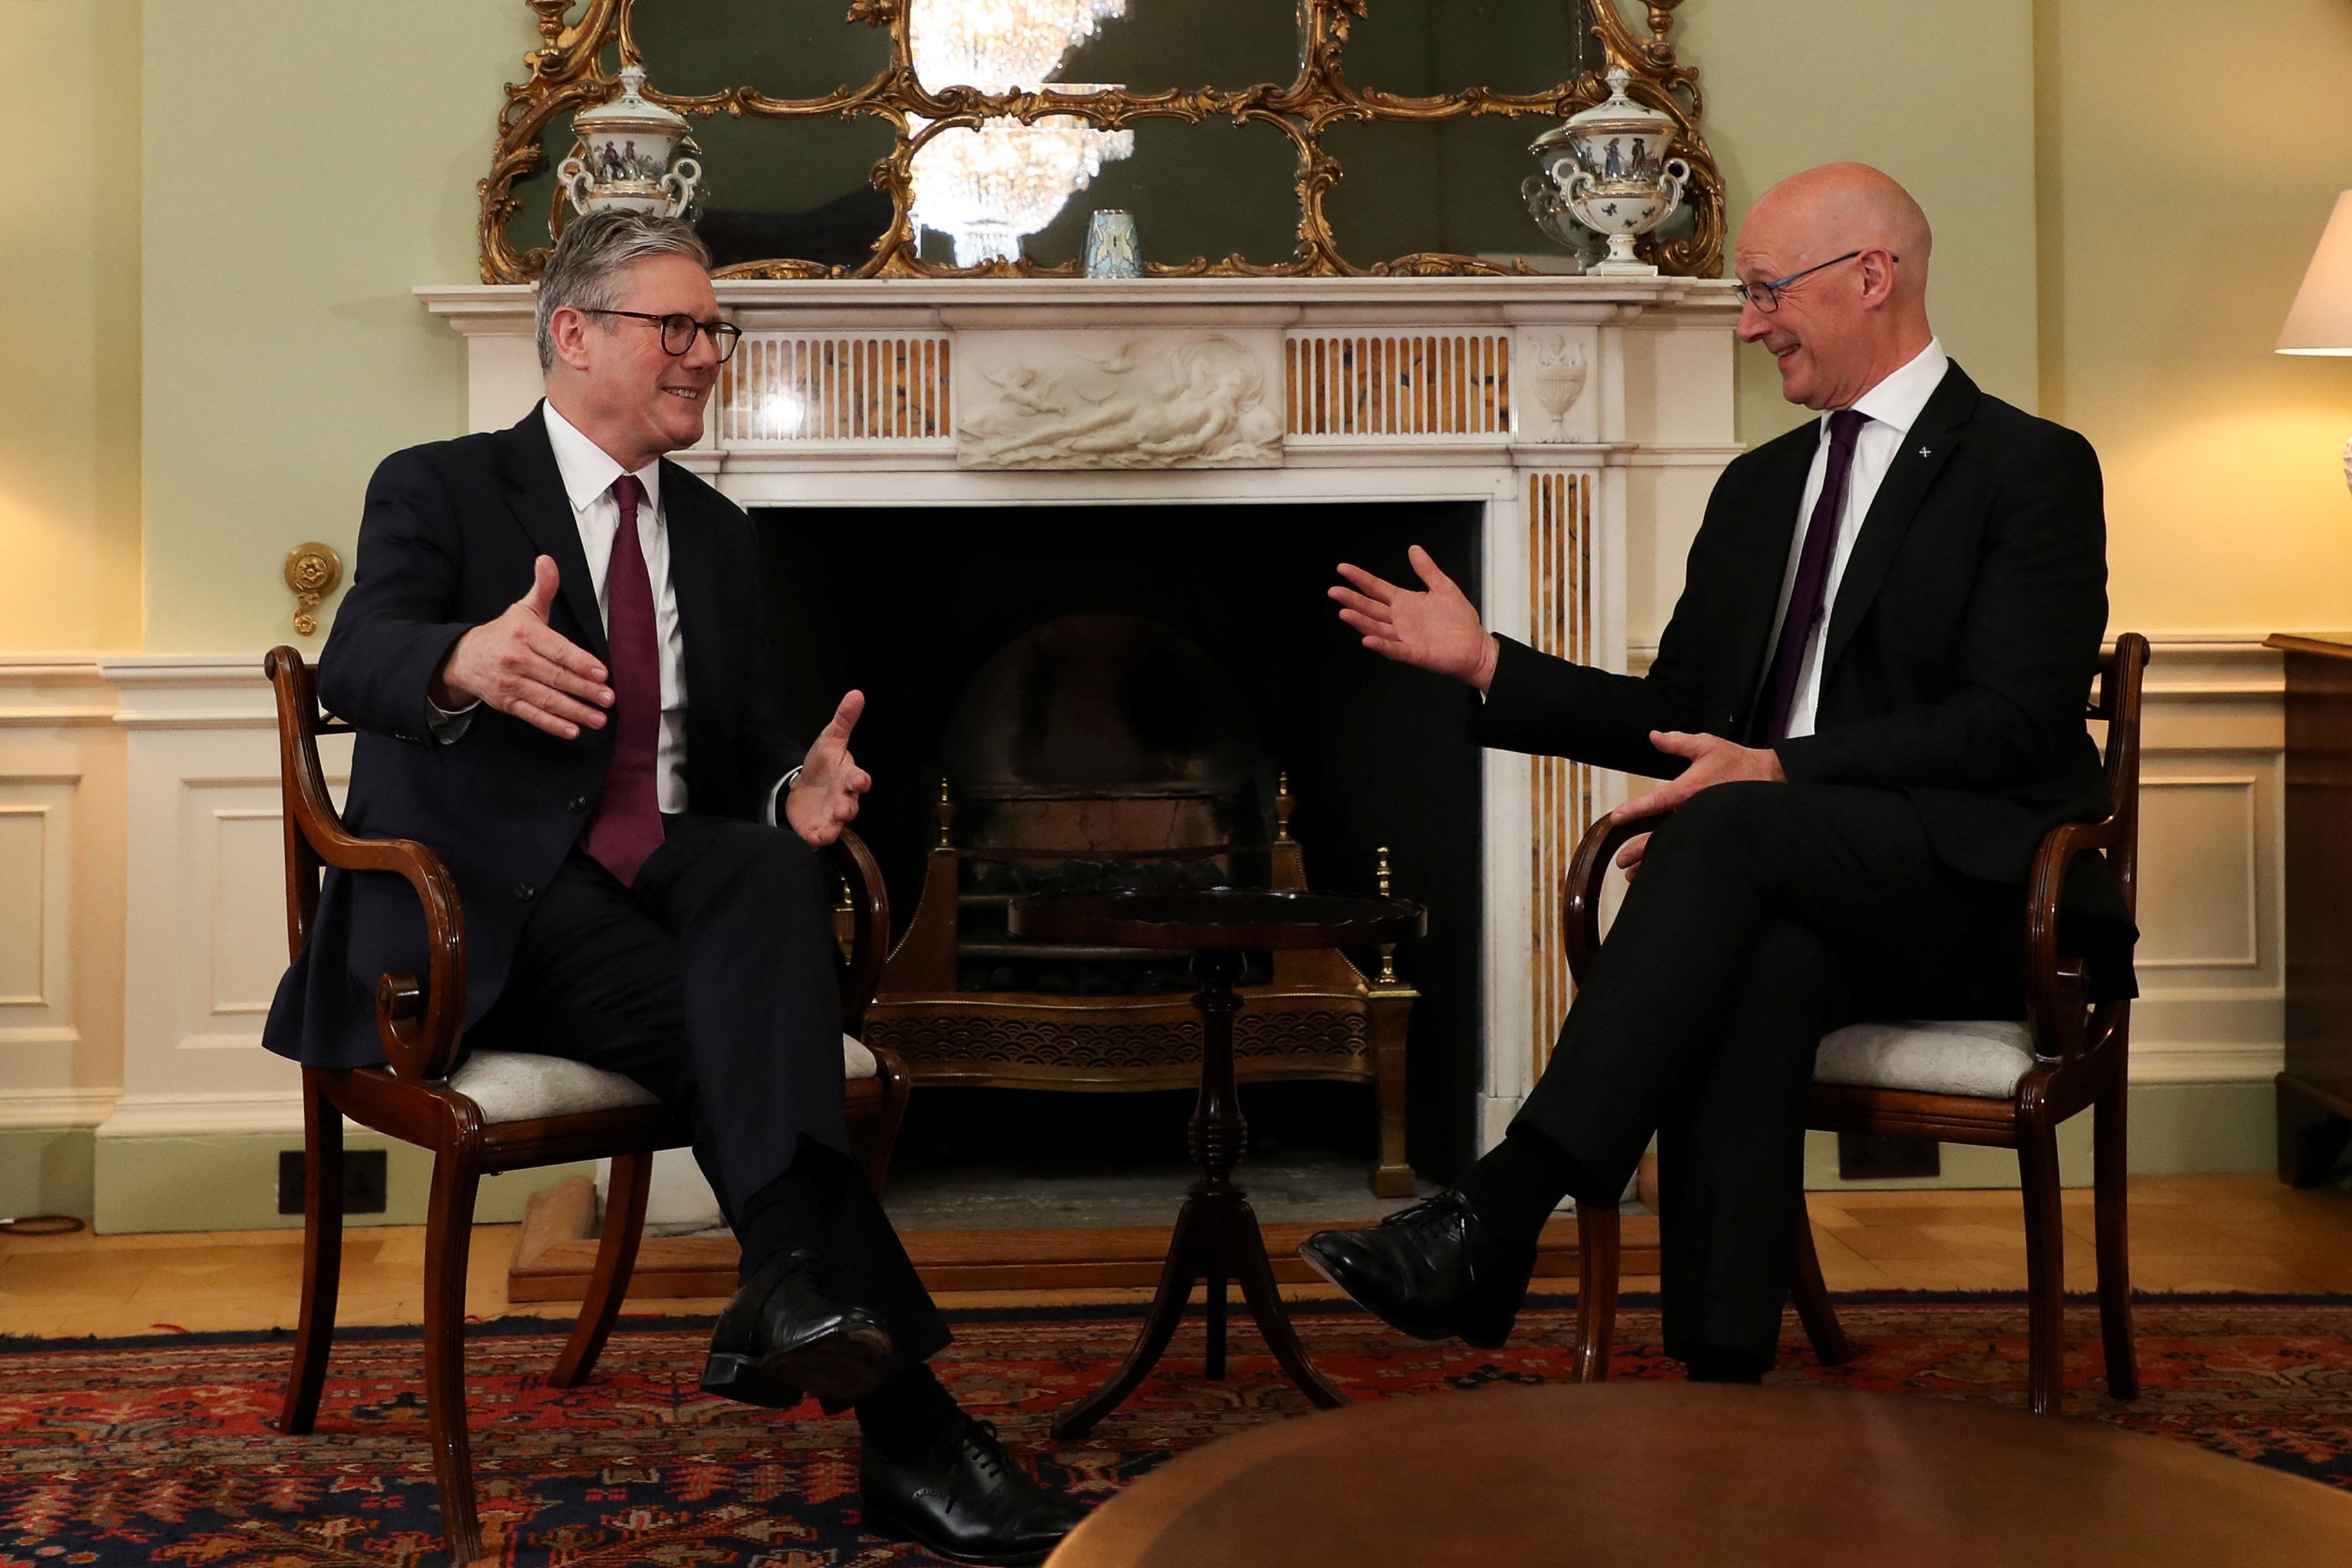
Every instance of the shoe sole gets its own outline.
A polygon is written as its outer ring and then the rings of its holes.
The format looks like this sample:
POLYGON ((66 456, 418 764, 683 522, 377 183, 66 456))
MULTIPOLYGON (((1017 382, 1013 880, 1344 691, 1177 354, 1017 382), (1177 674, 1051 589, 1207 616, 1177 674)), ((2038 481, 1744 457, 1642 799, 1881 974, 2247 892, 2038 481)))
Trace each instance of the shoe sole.
POLYGON ((1496 1351, 1504 1347, 1516 1317, 1516 1307, 1498 1328, 1485 1323, 1467 1327, 1440 1327, 1403 1321, 1359 1296, 1354 1287, 1307 1243, 1300 1243, 1297 1254, 1316 1273, 1375 1318, 1396 1332, 1427 1343, 1458 1338, 1475 1348, 1496 1351))
POLYGON ((867 1503, 861 1504, 866 1532, 912 1543, 936 1556, 982 1568, 1032 1568, 1045 1562, 1055 1548, 1013 1553, 976 1554, 964 1552, 930 1540, 890 1510, 867 1503))
POLYGON ((856 1403, 881 1383, 893 1351, 887 1333, 878 1329, 854 1329, 825 1336, 794 1349, 757 1359, 736 1353, 714 1353, 707 1360, 699 1385, 704 1392, 763 1407, 789 1409, 811 1396, 835 1406, 856 1403))

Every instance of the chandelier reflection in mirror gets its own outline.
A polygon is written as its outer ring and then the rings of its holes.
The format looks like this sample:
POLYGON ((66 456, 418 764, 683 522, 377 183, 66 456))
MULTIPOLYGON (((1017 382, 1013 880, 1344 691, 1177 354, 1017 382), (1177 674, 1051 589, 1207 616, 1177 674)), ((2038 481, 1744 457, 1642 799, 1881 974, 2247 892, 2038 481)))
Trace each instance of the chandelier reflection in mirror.
MULTIPOLYGON (((1071 49, 1125 11, 1129 0, 731 0, 740 16, 775 15, 782 47, 793 35, 782 18, 841 8, 842 25, 884 35, 873 74, 806 97, 779 95, 748 83, 645 96, 691 118, 721 116, 833 131, 879 123, 890 132, 865 185, 889 202, 871 240, 850 255, 812 256, 754 250, 719 273, 724 278, 1077 277, 1076 259, 1045 264, 1021 251, 1110 162, 1129 155, 1130 126, 1213 121, 1278 136, 1287 144, 1294 212, 1289 246, 1258 259, 1240 252, 1145 262, 1147 277, 1483 275, 1528 270, 1514 256, 1460 254, 1448 248, 1344 255, 1327 203, 1346 174, 1336 149, 1365 147, 1365 134, 1396 127, 1400 136, 1493 117, 1557 122, 1603 101, 1610 92, 1601 71, 1613 65, 1630 73, 1629 97, 1672 120, 1674 152, 1693 169, 1678 224, 1636 243, 1643 259, 1668 273, 1711 277, 1721 271, 1726 235, 1725 188, 1702 131, 1698 72, 1680 61, 1672 36, 1679 0, 1560 0, 1599 45, 1597 59, 1566 50, 1570 75, 1528 91, 1470 84, 1446 92, 1386 90, 1384 69, 1375 63, 1351 76, 1344 61, 1352 30, 1391 0, 1230 0, 1231 5, 1291 11, 1295 5, 1296 74, 1246 84, 1143 90, 1051 81, 1071 49), (956 254, 928 258, 918 241, 925 229, 948 235, 956 254)), ((541 47, 527 56, 530 78, 507 87, 488 174, 478 183, 482 278, 520 284, 539 277, 565 219, 561 192, 536 188, 547 226, 524 217, 526 186, 537 187, 563 154, 562 126, 619 92, 617 70, 646 62, 640 22, 669 6, 715 9, 719 0, 512 0, 536 15, 541 47)), ((1536 127, 1505 136, 1498 211, 1518 211, 1517 167, 1536 127)), ((1206 0, 1152 0, 1151 20, 1215 23, 1206 0)), ((1368 190, 1384 177, 1374 160, 1360 164, 1368 190)))
MULTIPOLYGON (((918 227, 949 236, 959 267, 1020 259, 1022 238, 1044 230, 1106 164, 1131 155, 1133 131, 1097 130, 1074 116, 1048 116, 1029 123, 1007 117, 991 117, 974 128, 950 127, 923 144, 912 158, 910 221, 918 227)), ((1123 16, 1127 0, 913 0, 908 28, 912 62, 918 80, 931 92, 960 85, 992 94, 1045 89, 1088 94, 1118 90, 1114 85, 1055 83, 1053 77, 1067 52, 1091 36, 1101 22, 1123 16)), ((910 114, 908 131, 918 135, 932 122, 910 114)))

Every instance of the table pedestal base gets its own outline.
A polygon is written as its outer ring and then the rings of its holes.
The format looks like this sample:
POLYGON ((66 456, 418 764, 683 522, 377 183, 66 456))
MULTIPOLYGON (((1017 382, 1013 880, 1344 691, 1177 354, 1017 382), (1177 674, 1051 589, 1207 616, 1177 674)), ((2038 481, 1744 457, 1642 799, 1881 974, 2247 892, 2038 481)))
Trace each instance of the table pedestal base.
POLYGON ((1159 1286, 1140 1335, 1117 1374, 1103 1386, 1057 1415, 1051 1428, 1057 1439, 1081 1437, 1131 1394, 1161 1357, 1181 1319, 1195 1281, 1206 1282, 1207 1339, 1205 1375, 1213 1380, 1225 1375, 1228 1280, 1239 1284, 1246 1307, 1283 1371, 1318 1407, 1337 1407, 1351 1402, 1309 1363, 1280 1299, 1256 1218, 1242 1189, 1228 1185, 1220 1192, 1206 1191, 1206 1182, 1197 1184, 1180 1211, 1159 1286))
POLYGON ((1242 963, 1239 952, 1209 950, 1195 953, 1194 965, 1202 990, 1193 998, 1204 1026, 1202 1090, 1188 1132, 1192 1153, 1202 1173, 1179 1212, 1160 1281, 1139 1339, 1117 1374, 1104 1386, 1064 1411, 1052 1425, 1058 1439, 1082 1436, 1135 1389, 1163 1354, 1182 1316, 1194 1281, 1205 1281, 1207 1312, 1206 1376, 1220 1380, 1225 1372, 1227 1281, 1238 1282, 1250 1312, 1283 1370, 1318 1406, 1328 1408, 1350 1402, 1309 1364, 1279 1298, 1258 1222, 1244 1191, 1229 1178, 1242 1149, 1245 1128, 1235 1100, 1232 1049, 1233 1021, 1242 1004, 1235 988, 1242 963))

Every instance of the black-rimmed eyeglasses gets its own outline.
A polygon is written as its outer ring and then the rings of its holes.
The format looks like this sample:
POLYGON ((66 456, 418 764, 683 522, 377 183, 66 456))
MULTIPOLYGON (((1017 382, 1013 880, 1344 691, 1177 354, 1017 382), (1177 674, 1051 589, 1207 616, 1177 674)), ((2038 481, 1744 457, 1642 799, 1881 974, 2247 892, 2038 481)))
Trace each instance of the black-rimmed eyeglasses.
MULTIPOLYGON (((1734 291, 1743 303, 1762 313, 1771 313, 1777 309, 1780 293, 1794 283, 1820 271, 1862 256, 1867 252, 1857 250, 1771 281, 1753 283, 1734 282, 1734 291)), ((1890 259, 1900 262, 1900 256, 1889 253, 1890 259)))
POLYGON ((682 357, 691 350, 698 335, 708 334, 721 363, 730 359, 740 339, 740 329, 725 321, 700 321, 684 313, 656 314, 614 308, 583 308, 583 313, 624 317, 655 323, 659 327, 662 348, 670 356, 682 357))

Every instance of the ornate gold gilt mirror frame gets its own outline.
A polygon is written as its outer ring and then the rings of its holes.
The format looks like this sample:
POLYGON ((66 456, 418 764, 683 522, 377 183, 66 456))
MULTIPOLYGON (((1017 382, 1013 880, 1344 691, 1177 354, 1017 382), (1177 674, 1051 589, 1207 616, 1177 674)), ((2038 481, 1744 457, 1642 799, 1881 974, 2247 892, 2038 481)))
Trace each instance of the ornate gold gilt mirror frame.
MULTIPOLYGON (((1064 115, 1111 131, 1148 119, 1268 123, 1287 137, 1296 152, 1297 247, 1290 260, 1261 265, 1238 256, 1145 266, 1149 276, 1356 276, 1502 274, 1529 270, 1464 255, 1428 251, 1360 266, 1343 256, 1323 206, 1343 171, 1322 143, 1326 130, 1345 120, 1431 124, 1476 116, 1563 118, 1608 97, 1602 72, 1612 64, 1632 73, 1630 95, 1674 118, 1675 150, 1693 169, 1685 200, 1693 220, 1685 233, 1643 236, 1642 253, 1669 274, 1710 277, 1721 272, 1726 220, 1723 182, 1698 127, 1702 106, 1696 70, 1679 64, 1670 37, 1678 0, 1646 0, 1646 35, 1626 21, 1613 0, 1591 0, 1603 66, 1548 90, 1515 96, 1479 87, 1430 96, 1402 96, 1351 84, 1344 60, 1350 28, 1380 0, 1301 0, 1301 68, 1291 83, 1137 94, 1120 90, 983 92, 965 86, 928 90, 917 78, 908 37, 913 0, 849 0, 845 21, 888 31, 888 65, 870 81, 814 99, 775 99, 748 86, 695 97, 648 91, 646 96, 688 116, 758 117, 787 121, 877 116, 896 127, 894 150, 872 168, 871 183, 890 197, 894 214, 866 261, 854 267, 781 257, 724 267, 722 277, 1074 277, 1076 265, 1045 266, 1025 257, 965 268, 921 258, 911 217, 914 153, 941 132, 1005 117, 1026 122, 1064 115)), ((509 224, 524 207, 516 185, 547 165, 543 139, 555 120, 617 96, 619 66, 642 62, 634 24, 640 0, 525 0, 537 16, 543 46, 525 57, 530 78, 507 87, 491 172, 480 183, 481 275, 487 283, 530 282, 545 265, 548 247, 517 248, 509 224)), ((560 233, 564 213, 560 193, 550 214, 550 230, 560 233)))

